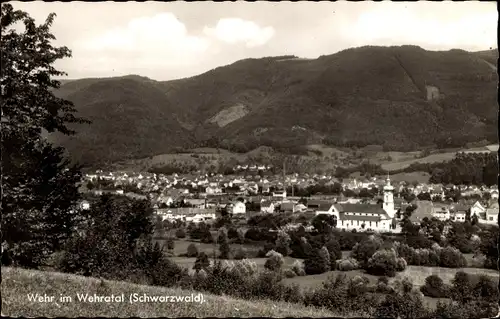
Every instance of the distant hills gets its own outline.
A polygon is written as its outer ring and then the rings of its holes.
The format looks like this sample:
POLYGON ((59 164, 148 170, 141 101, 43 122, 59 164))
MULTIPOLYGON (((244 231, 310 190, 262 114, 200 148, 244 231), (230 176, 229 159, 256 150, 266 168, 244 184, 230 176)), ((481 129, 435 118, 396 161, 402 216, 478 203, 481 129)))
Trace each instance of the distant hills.
POLYGON ((150 156, 171 151, 176 148, 217 147, 245 153, 263 144, 288 153, 309 144, 326 144, 336 146, 350 146, 382 145, 388 150, 410 151, 433 144, 436 148, 459 147, 482 139, 497 143, 498 106, 497 101, 497 70, 498 51, 467 52, 462 50, 428 51, 416 46, 395 47, 360 47, 313 59, 302 59, 292 56, 246 59, 190 78, 162 82, 135 75, 114 78, 65 81, 56 94, 74 102, 81 115, 93 121, 92 125, 78 127, 79 135, 69 138, 54 137, 67 148, 73 157, 85 163, 92 163, 150 156))

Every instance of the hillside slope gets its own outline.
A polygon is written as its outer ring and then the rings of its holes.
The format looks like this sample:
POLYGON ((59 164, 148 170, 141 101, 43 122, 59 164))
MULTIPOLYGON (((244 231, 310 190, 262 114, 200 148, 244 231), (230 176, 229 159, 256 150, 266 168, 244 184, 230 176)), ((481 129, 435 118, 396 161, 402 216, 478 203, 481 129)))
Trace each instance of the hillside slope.
POLYGON ((141 296, 145 294, 149 296, 190 296, 199 292, 176 289, 138 285, 123 282, 103 281, 99 279, 60 273, 27 270, 16 268, 2 267, 2 315, 13 317, 64 317, 68 318, 85 317, 116 317, 120 318, 135 317, 151 318, 158 317, 266 317, 331 317, 336 315, 326 310, 305 307, 288 303, 265 301, 251 301, 205 294, 203 303, 189 303, 185 302, 171 303, 146 302, 140 303, 128 303, 129 295, 135 293, 141 296), (100 295, 125 295, 125 302, 121 303, 113 302, 85 303, 77 300, 77 294, 100 295), (36 302, 27 300, 28 294, 55 296, 54 302, 36 302), (61 302, 57 299, 61 296, 71 296, 73 300, 69 302, 61 302))
MULTIPOLYGON (((497 142, 497 72, 492 66, 498 56, 498 50, 471 53, 462 50, 428 51, 416 46, 396 47, 365 47, 350 49, 316 59, 299 59, 292 56, 242 60, 227 66, 220 67, 195 77, 172 81, 160 82, 136 76, 103 80, 89 79, 71 81, 63 85, 59 91, 62 96, 74 101, 77 107, 97 119, 100 108, 112 104, 119 95, 131 114, 139 111, 150 114, 150 118, 158 118, 157 113, 169 119, 168 126, 177 133, 169 133, 168 143, 187 147, 186 139, 191 136, 198 146, 217 147, 244 152, 261 145, 283 148, 323 143, 336 146, 349 146, 384 145, 387 149, 405 151, 417 149, 424 145, 434 145, 439 148, 460 147, 467 143, 486 139, 497 142), (141 84, 134 88, 115 84, 133 80, 141 84), (95 86, 105 83, 114 87, 108 90, 96 90, 95 86), (129 103, 130 94, 143 103, 129 103), (99 106, 88 107, 91 99, 99 106)), ((124 123, 121 117, 109 114, 109 122, 136 131, 144 142, 145 147, 137 146, 142 154, 152 155, 162 153, 155 142, 158 128, 142 121, 124 123)), ((96 126, 92 129, 96 138, 90 143, 87 137, 80 138, 86 147, 102 148, 97 137, 106 133, 96 126)), ((119 147, 113 157, 118 158, 123 151, 119 147)))
POLYGON ((57 135, 51 137, 65 146, 74 159, 86 164, 149 156, 154 154, 169 152, 174 146, 191 145, 190 133, 179 125, 178 121, 172 115, 170 103, 162 92, 153 85, 152 81, 134 77, 125 77, 113 79, 91 79, 72 81, 62 86, 57 95, 73 101, 78 110, 78 115, 93 122, 89 125, 75 125, 74 128, 79 134, 70 137, 57 135))

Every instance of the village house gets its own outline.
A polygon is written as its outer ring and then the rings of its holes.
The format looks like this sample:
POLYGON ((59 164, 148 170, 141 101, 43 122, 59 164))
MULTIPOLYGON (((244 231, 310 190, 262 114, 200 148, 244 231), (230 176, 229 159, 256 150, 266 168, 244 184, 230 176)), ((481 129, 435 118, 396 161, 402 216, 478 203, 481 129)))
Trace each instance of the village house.
POLYGON ((470 217, 473 218, 473 216, 477 216, 479 222, 481 223, 486 221, 487 220, 486 215, 486 208, 478 201, 476 201, 472 206, 470 209, 470 217))
POLYGON ((276 191, 272 193, 272 197, 276 198, 277 199, 285 199, 287 195, 287 192, 284 190, 280 190, 282 191, 276 191))
POLYGON ((454 221, 465 221, 467 215, 470 210, 470 207, 464 205, 458 204, 451 207, 451 220, 454 221))
POLYGON ((498 202, 495 202, 486 209, 486 219, 485 223, 490 224, 498 224, 499 205, 498 202))
POLYGON ((499 193, 498 189, 492 189, 490 192, 491 198, 494 199, 498 199, 499 197, 499 193))
POLYGON ((450 213, 449 209, 445 206, 438 206, 434 205, 433 209, 432 216, 433 217, 441 221, 445 221, 449 220, 451 216, 450 213))
POLYGON ((274 203, 271 201, 265 200, 263 199, 260 204, 260 212, 263 213, 274 213, 275 207, 274 203))
POLYGON ((246 206, 243 202, 239 201, 236 201, 230 205, 230 209, 229 211, 234 215, 241 214, 245 214, 246 212, 246 206))

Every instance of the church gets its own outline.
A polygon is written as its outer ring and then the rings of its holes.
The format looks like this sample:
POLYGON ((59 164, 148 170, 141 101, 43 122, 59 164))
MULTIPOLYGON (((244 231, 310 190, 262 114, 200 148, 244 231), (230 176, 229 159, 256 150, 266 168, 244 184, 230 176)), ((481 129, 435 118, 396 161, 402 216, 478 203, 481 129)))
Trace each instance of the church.
MULTIPOLYGON (((396 212, 394 206, 394 188, 390 182, 389 176, 383 189, 384 196, 382 205, 376 204, 355 204, 341 203, 329 204, 323 203, 317 205, 316 215, 325 214, 334 215, 337 219, 337 228, 348 230, 356 229, 358 231, 391 231, 396 212)), ((313 207, 314 203, 308 204, 308 207, 313 207)))

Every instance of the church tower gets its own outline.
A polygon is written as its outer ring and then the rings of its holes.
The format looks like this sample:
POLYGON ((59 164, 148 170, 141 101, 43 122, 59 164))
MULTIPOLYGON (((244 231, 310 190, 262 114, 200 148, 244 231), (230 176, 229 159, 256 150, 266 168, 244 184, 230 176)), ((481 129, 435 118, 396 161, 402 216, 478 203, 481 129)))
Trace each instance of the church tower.
POLYGON ((388 175, 386 182, 387 182, 383 189, 384 195, 383 207, 384 211, 388 214, 390 218, 394 218, 395 214, 394 203, 394 187, 391 185, 389 176, 388 175))

